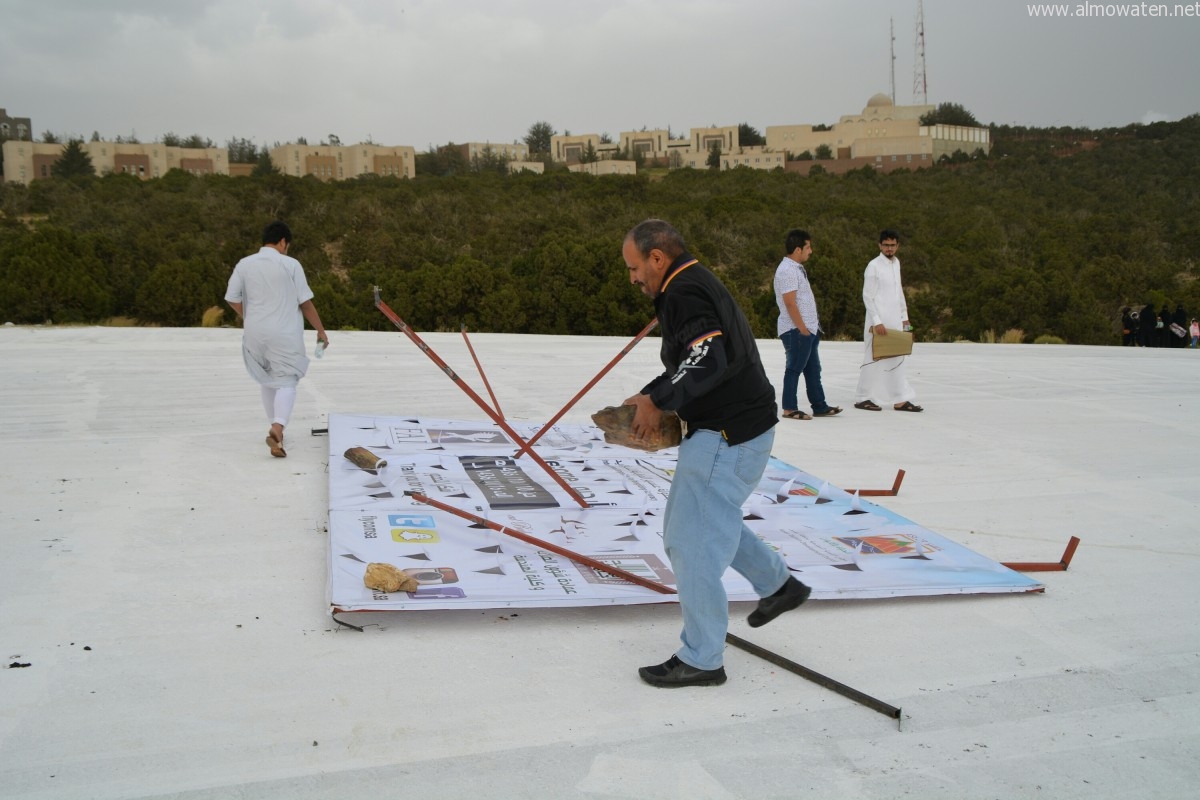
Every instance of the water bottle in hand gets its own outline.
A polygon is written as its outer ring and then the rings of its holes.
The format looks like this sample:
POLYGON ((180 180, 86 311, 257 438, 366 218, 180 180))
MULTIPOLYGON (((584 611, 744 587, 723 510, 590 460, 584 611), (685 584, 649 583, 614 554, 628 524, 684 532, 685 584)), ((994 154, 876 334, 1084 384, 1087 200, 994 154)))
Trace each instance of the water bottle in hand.
POLYGON ((318 340, 314 353, 315 358, 320 359, 322 358, 326 348, 327 344, 326 340, 318 340))

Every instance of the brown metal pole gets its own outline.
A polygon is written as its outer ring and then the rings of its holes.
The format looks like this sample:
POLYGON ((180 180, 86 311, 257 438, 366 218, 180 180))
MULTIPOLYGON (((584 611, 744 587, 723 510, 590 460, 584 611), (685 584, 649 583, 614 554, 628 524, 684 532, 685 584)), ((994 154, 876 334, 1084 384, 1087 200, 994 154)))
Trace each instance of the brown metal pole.
POLYGON ((525 452, 571 408, 625 356, 632 350, 634 346, 657 326, 658 322, 656 317, 632 340, 548 422, 532 437, 528 441, 513 457, 518 458, 525 452))
POLYGON ((677 594, 676 590, 665 585, 639 576, 632 573, 535 537, 494 522, 451 505, 438 501, 416 492, 405 492, 405 494, 420 502, 496 531, 557 554, 605 573, 614 575, 635 584, 663 594, 677 594))
MULTIPOLYGON (((450 378, 515 442, 524 447, 526 446, 522 437, 518 434, 469 386, 381 299, 379 287, 375 286, 374 290, 376 307, 450 378)), ((535 452, 530 450, 530 457, 583 508, 590 507, 581 494, 573 487, 535 452)))
POLYGON ((503 418, 503 414, 498 402, 480 362, 476 356, 475 352, 467 335, 467 328, 464 323, 461 329, 462 335, 478 371, 491 398, 494 408, 498 415, 503 418))

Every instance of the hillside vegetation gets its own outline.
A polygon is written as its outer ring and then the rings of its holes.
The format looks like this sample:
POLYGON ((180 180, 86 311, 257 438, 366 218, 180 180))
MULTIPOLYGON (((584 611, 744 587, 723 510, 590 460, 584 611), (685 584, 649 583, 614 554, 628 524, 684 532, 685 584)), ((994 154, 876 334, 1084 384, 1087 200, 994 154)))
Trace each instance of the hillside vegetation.
POLYGON ((760 337, 773 337, 776 309, 770 283, 789 227, 812 232, 815 251, 809 265, 827 338, 859 338, 862 329, 861 276, 882 227, 898 229, 910 312, 922 339, 949 341, 1020 329, 1028 342, 1045 335, 1084 345, 1119 342, 1119 307, 1180 302, 1193 314, 1200 309, 1196 257, 1200 250, 1200 119, 1200 115, 1173 122, 1098 132, 994 128, 992 158, 885 175, 866 168, 841 176, 739 170, 685 170, 629 176, 467 174, 406 180, 373 177, 334 183, 280 176, 199 178, 177 171, 147 182, 128 176, 57 178, 0 187, 0 323, 95 323, 122 316, 147 324, 199 326, 206 310, 220 304, 232 264, 255 249, 265 222, 282 217, 297 235, 291 254, 301 259, 328 328, 389 329, 372 302, 372 286, 416 329, 625 336, 635 334, 653 314, 647 300, 629 284, 619 250, 624 231, 647 216, 665 217, 682 231, 694 254, 717 271, 736 294, 760 337))

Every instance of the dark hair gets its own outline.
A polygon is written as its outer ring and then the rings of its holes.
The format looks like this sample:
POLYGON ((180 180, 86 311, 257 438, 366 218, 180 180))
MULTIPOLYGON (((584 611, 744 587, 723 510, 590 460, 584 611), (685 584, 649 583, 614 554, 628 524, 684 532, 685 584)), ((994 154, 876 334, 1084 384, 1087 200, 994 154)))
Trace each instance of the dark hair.
POLYGON ((893 230, 885 229, 880 232, 879 241, 881 243, 886 240, 891 239, 895 240, 899 243, 899 235, 893 230))
POLYGON ((811 242, 811 237, 808 232, 801 229, 794 229, 788 232, 785 241, 785 253, 789 254, 798 248, 802 248, 806 243, 811 242))
POLYGON ((285 239, 288 243, 292 243, 292 232, 286 223, 277 220, 268 224, 264 229, 262 235, 262 244, 277 244, 285 239))
POLYGON ((649 219, 640 223, 630 230, 626 237, 626 241, 633 241, 638 251, 643 257, 647 257, 652 249, 659 249, 669 258, 673 260, 686 251, 686 246, 682 237, 670 224, 660 219, 649 219))

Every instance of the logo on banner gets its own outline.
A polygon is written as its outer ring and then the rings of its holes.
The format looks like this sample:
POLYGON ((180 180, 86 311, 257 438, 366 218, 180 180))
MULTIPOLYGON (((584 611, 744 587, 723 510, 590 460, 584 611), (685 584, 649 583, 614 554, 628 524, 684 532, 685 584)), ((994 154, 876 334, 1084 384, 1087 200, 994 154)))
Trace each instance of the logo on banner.
MULTIPOLYGON (((675 581, 674 575, 668 566, 654 554, 622 554, 618 556, 608 555, 591 555, 593 559, 637 576, 666 585, 673 585, 675 581)), ((619 576, 601 571, 595 568, 580 569, 581 574, 588 583, 607 585, 632 585, 628 580, 619 576)))
POLYGON ((438 444, 447 445, 511 445, 510 441, 501 431, 493 429, 460 429, 454 430, 442 428, 430 428, 426 431, 431 441, 438 444))
POLYGON ((403 572, 415 579, 420 586, 449 584, 458 582, 458 576, 456 570, 450 567, 417 567, 404 569, 403 572))
POLYGON ((479 489, 483 492, 490 507, 494 509, 515 508, 550 508, 560 506, 554 497, 538 483, 534 482, 512 458, 480 457, 463 456, 459 458, 461 466, 479 489))
POLYGON ((436 525, 433 517, 429 515, 415 515, 389 514, 388 519, 392 539, 399 543, 436 543, 440 541, 435 529, 436 525))
MULTIPOLYGON (((861 554, 866 555, 897 555, 906 556, 918 554, 916 542, 911 537, 900 535, 870 535, 859 537, 833 537, 835 541, 841 542, 855 551, 862 544, 861 554)), ((939 549, 923 541, 922 546, 922 551, 935 551, 939 549)))

